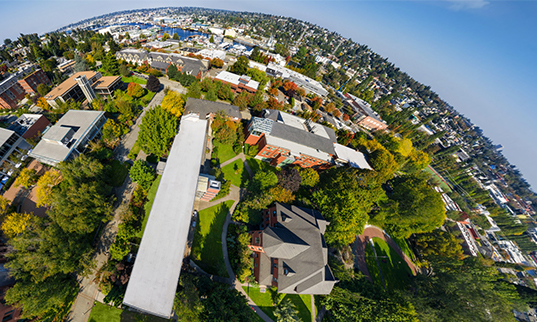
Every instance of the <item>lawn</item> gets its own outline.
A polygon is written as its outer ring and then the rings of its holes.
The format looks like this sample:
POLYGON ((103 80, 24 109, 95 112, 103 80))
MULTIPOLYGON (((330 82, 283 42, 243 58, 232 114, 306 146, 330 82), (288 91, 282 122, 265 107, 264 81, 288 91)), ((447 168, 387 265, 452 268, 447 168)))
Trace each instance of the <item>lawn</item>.
POLYGON ((92 309, 89 317, 88 322, 150 322, 164 322, 168 320, 150 315, 145 315, 126 310, 124 310, 103 304, 99 302, 95 301, 94 307, 92 309))
POLYGON ((392 238, 396 244, 400 247, 404 254, 409 258, 414 261, 415 259, 414 255, 408 243, 405 239, 401 238, 392 238))
POLYGON ((373 250, 369 242, 368 242, 366 246, 365 257, 366 255, 366 262, 368 270, 373 282, 377 284, 382 286, 382 281, 379 269, 379 267, 375 259, 375 255, 373 250))
POLYGON ((122 77, 122 81, 127 84, 132 82, 145 85, 147 84, 147 80, 133 76, 129 76, 131 77, 122 77))
POLYGON ((140 145, 139 144, 137 140, 129 152, 128 157, 130 159, 135 160, 141 149, 140 145))
POLYGON ((144 209, 145 213, 144 218, 140 232, 138 232, 137 237, 142 238, 145 229, 149 216, 155 197, 161 178, 161 175, 158 175, 148 192, 147 199, 146 204, 145 202, 144 209))
POLYGON ((373 238, 377 255, 379 259, 380 268, 382 271, 385 281, 387 289, 403 289, 407 287, 409 281, 409 277, 413 274, 406 263, 386 242, 379 238, 373 238))
POLYGON ((251 170, 252 170, 254 174, 259 171, 267 171, 265 170, 271 171, 276 173, 278 170, 277 168, 273 167, 267 162, 262 161, 251 157, 247 157, 246 160, 251 170))
POLYGON ((429 166, 424 169, 424 170, 432 176, 434 181, 441 187, 444 192, 452 192, 452 190, 448 185, 443 177, 442 177, 435 171, 434 171, 432 167, 429 166))
POLYGON ((219 161, 221 165, 223 163, 226 161, 231 159, 236 156, 235 152, 233 150, 233 146, 228 144, 223 144, 216 141, 218 140, 213 140, 213 144, 216 149, 217 149, 217 153, 216 157, 219 161))
POLYGON ((224 277, 228 277, 223 258, 221 237, 222 233, 223 225, 230 208, 235 201, 231 200, 200 211, 199 211, 197 223, 191 253, 193 260, 204 270, 208 273, 224 277))
POLYGON ((106 180, 109 185, 116 187, 120 187, 124 182, 129 172, 128 167, 124 164, 117 160, 113 160, 107 167, 106 174, 106 180))
POLYGON ((243 160, 239 159, 221 168, 222 171, 226 180, 231 180, 232 184, 238 187, 245 187, 249 179, 248 171, 244 167, 243 160))
MULTIPOLYGON (((257 306, 273 320, 276 321, 276 318, 273 313, 276 307, 272 305, 271 293, 267 290, 265 293, 261 293, 259 288, 254 286, 243 286, 243 289, 257 306)), ((311 321, 312 310, 311 299, 310 295, 300 294, 302 295, 292 294, 285 294, 281 300, 285 300, 289 299, 294 305, 298 311, 298 316, 301 321, 311 321)))

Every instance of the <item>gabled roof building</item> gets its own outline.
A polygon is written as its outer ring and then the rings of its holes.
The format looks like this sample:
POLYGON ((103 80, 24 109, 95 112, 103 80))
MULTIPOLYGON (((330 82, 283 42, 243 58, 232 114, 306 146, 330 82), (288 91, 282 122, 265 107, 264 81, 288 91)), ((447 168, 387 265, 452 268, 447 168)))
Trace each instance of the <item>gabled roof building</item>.
POLYGON ((277 203, 272 207, 263 211, 263 222, 259 230, 250 232, 252 239, 248 249, 253 250, 254 262, 254 274, 256 281, 263 287, 277 286, 279 293, 296 294, 329 294, 337 281, 334 276, 328 264, 328 249, 324 239, 326 228, 329 224, 318 211, 310 209, 277 203))
POLYGON ((116 59, 123 60, 133 63, 142 64, 146 63, 150 65, 150 67, 165 73, 171 64, 175 65, 179 71, 196 77, 201 79, 207 73, 207 66, 201 61, 199 59, 188 57, 173 53, 148 52, 144 50, 138 49, 127 48, 116 53, 116 59))

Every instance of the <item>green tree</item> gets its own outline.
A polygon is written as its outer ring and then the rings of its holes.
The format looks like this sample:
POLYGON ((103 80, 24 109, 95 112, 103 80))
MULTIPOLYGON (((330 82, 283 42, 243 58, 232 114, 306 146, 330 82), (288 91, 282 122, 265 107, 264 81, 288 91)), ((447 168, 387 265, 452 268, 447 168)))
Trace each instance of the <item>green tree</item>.
POLYGON ((86 62, 87 61, 78 54, 76 54, 74 58, 75 58, 75 63, 73 68, 74 72, 78 72, 87 71, 88 69, 86 62))
POLYGON ((274 311, 274 315, 275 315, 277 319, 276 321, 279 322, 298 322, 302 321, 297 316, 298 311, 292 302, 288 299, 287 299, 285 300, 284 300, 279 303, 274 311))
POLYGON ((111 75, 118 75, 120 74, 119 69, 119 63, 114 55, 110 50, 106 55, 104 59, 103 66, 104 70, 111 75))
POLYGON ((258 193, 268 189, 275 186, 278 182, 278 178, 274 172, 270 171, 258 171, 251 180, 248 185, 248 190, 258 193))
POLYGON ((194 82, 189 86, 188 91, 186 95, 188 97, 200 99, 201 97, 201 90, 200 83, 196 81, 197 82, 194 82))
POLYGON ((14 182, 14 186, 17 187, 21 185, 26 189, 35 184, 37 180, 37 174, 35 169, 23 168, 18 176, 14 182))
POLYGON ((174 33, 172 38, 175 40, 179 40, 179 35, 176 33, 174 33))
POLYGON ((215 42, 214 37, 212 34, 209 40, 210 43, 214 43, 215 42))
POLYGON ((439 193, 432 189, 424 178, 417 175, 406 175, 398 177, 391 181, 393 192, 388 195, 389 200, 382 205, 385 213, 385 228, 396 237, 408 238, 412 233, 423 233, 432 231, 443 223, 446 216, 444 204, 439 193))
POLYGON ((247 57, 245 56, 242 56, 238 57, 236 62, 229 68, 229 71, 238 75, 244 75, 247 73, 249 66, 249 61, 247 57))
POLYGON ((126 65, 124 64, 120 64, 119 68, 119 72, 121 76, 125 77, 129 77, 130 76, 130 72, 126 65))
POLYGON ((142 120, 142 124, 140 125, 139 142, 144 152, 148 154, 154 154, 160 157, 165 153, 167 153, 176 134, 177 130, 177 117, 166 111, 161 106, 157 106, 147 111, 142 120))
POLYGON ((144 190, 148 191, 154 179, 155 173, 152 167, 149 166, 146 161, 140 160, 136 160, 130 170, 130 176, 132 180, 140 185, 144 190))
POLYGON ((37 86, 37 92, 43 97, 47 95, 50 90, 50 87, 47 85, 43 83, 37 86))
POLYGON ((300 170, 299 168, 299 173, 302 179, 301 184, 303 186, 311 188, 312 187, 316 186, 319 182, 320 178, 318 172, 311 168, 301 168, 300 170))
POLYGON ((146 89, 153 92, 157 92, 160 90, 160 86, 161 86, 160 82, 155 76, 151 75, 148 78, 146 86, 146 89))
POLYGON ((206 94, 205 93, 204 99, 210 101, 217 101, 218 98, 214 89, 209 89, 206 94))

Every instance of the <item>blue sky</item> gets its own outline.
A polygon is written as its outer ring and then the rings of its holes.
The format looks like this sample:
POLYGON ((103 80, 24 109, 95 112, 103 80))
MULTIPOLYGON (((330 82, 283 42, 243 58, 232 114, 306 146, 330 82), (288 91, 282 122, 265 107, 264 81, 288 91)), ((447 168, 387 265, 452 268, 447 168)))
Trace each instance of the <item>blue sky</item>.
POLYGON ((337 32, 369 47, 392 62, 418 81, 428 85, 445 100, 483 129, 495 143, 504 145, 504 155, 521 170, 524 176, 533 186, 537 188, 537 168, 533 165, 537 157, 537 125, 537 110, 533 93, 537 93, 537 64, 535 59, 537 51, 537 1, 498 1, 492 0, 390 1, 375 0, 367 1, 230 1, 86 1, 82 0, 62 1, 20 1, 0 1, 3 13, 0 25, 0 39, 9 37, 14 39, 19 33, 46 32, 70 23, 94 16, 119 10, 138 8, 166 6, 195 6, 233 10, 253 11, 290 16, 311 22, 337 32))

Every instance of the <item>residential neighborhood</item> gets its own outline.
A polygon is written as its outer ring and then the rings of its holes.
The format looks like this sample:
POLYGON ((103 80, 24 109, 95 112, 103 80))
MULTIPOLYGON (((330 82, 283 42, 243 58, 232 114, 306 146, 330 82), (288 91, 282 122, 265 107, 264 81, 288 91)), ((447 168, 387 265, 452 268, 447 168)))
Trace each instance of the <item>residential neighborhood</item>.
POLYGON ((411 321, 520 320, 533 322, 537 289, 537 224, 534 205, 537 197, 524 177, 480 129, 432 91, 368 48, 322 27, 288 17, 208 9, 171 7, 122 11, 80 21, 42 35, 27 34, 0 46, 0 189, 2 272, 0 317, 4 321, 304 321, 373 321, 390 320, 411 321))

